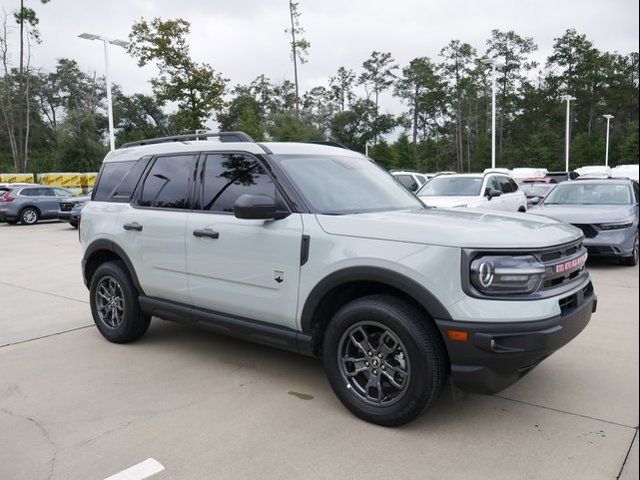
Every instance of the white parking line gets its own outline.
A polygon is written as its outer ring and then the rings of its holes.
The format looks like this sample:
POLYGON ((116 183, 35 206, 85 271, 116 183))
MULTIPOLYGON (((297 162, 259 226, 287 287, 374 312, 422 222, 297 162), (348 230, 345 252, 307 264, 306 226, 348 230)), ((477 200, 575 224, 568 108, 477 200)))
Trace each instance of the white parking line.
POLYGON ((146 460, 130 467, 105 479, 106 480, 141 480, 161 472, 165 467, 156 460, 152 458, 146 460))

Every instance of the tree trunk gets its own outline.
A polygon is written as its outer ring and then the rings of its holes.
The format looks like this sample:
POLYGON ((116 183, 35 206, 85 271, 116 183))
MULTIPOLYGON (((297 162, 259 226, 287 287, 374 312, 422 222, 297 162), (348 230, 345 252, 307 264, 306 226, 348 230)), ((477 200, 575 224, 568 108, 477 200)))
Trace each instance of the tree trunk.
POLYGON ((26 169, 26 164, 24 154, 25 150, 24 141, 24 0, 21 0, 20 5, 19 28, 19 67, 18 110, 17 139, 18 146, 16 162, 13 162, 17 172, 23 173, 26 169))
POLYGON ((414 93, 413 116, 413 130, 412 134, 413 140, 413 146, 414 154, 417 154, 417 147, 418 125, 418 118, 419 114, 418 109, 419 99, 418 101, 419 89, 418 84, 416 84, 414 93))
POLYGON ((299 85, 298 80, 297 57, 297 48, 295 30, 295 23, 293 7, 291 0, 289 1, 292 43, 291 41, 292 56, 294 71, 295 97, 295 113, 297 119, 299 115, 299 85))

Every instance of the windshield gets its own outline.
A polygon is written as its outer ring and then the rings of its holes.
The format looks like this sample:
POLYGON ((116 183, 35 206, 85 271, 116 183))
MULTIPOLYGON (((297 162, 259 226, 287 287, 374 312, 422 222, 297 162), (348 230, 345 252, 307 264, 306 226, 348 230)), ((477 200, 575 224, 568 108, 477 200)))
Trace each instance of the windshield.
POLYGON ((558 204, 575 205, 623 205, 631 203, 630 191, 626 184, 582 183, 576 181, 570 183, 560 184, 554 190, 550 192, 543 203, 546 205, 558 204))
POLYGON ((545 196, 549 191, 555 187, 555 184, 537 183, 522 183, 521 187, 527 197, 538 197, 545 196))
POLYGON ((483 178, 469 177, 442 176, 434 178, 421 189, 418 193, 419 196, 476 196, 480 195, 483 182, 483 178))
POLYGON ((403 187, 386 171, 364 158, 322 155, 275 155, 271 157, 277 161, 285 173, 316 212, 324 214, 342 214, 378 211, 424 208, 421 202, 403 187))

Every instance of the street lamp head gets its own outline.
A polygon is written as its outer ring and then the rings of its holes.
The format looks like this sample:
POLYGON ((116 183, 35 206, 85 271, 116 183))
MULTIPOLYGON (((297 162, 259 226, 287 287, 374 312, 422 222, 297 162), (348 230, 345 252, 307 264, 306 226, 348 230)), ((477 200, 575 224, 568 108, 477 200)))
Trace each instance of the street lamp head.
POLYGON ((566 94, 567 95, 563 95, 559 98, 563 101, 567 101, 568 102, 576 100, 576 98, 570 95, 566 94))
POLYGON ((112 40, 108 42, 110 43, 123 48, 127 48, 129 44, 129 42, 122 40, 112 40))
POLYGON ((90 40, 97 40, 102 38, 98 35, 88 33, 84 33, 79 35, 79 38, 90 40))
POLYGON ((614 116, 609 114, 606 114, 602 116, 608 120, 610 120, 614 118, 614 116))
POLYGON ((481 64, 482 63, 486 65, 494 66, 495 68, 499 68, 504 67, 504 64, 500 63, 497 59, 493 58, 485 58, 481 60, 481 64))

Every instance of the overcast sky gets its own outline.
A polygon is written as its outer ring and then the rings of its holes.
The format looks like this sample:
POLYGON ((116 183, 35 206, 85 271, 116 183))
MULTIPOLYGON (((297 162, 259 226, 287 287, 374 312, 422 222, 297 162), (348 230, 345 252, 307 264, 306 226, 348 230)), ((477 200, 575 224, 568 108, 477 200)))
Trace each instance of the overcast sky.
MULTIPOLYGON (((341 65, 357 68, 373 50, 390 51, 401 66, 416 56, 428 56, 436 59, 441 48, 453 38, 470 43, 483 53, 491 29, 514 30, 521 35, 533 37, 540 48, 538 55, 542 60, 550 53, 553 39, 572 27, 585 34, 601 49, 626 53, 638 50, 638 0, 467 0, 300 0, 301 21, 311 45, 309 62, 302 66, 300 75, 303 89, 322 83, 341 65)), ((133 22, 141 17, 184 18, 192 23, 190 42, 194 57, 211 65, 234 83, 247 83, 263 72, 274 80, 292 79, 287 37, 284 32, 288 22, 288 0, 53 0, 42 6, 39 0, 26 0, 26 4, 37 10, 43 43, 34 47, 32 65, 49 70, 59 57, 75 58, 83 69, 103 74, 104 66, 101 44, 76 38, 79 33, 88 32, 126 39, 133 22)), ((153 66, 141 70, 119 47, 111 47, 112 80, 123 86, 126 93, 149 90, 148 81, 155 73, 153 66)), ((382 100, 383 107, 396 112, 400 105, 387 94, 382 100)), ((0 0, 3 9, 9 13, 17 8, 18 0, 0 0)))

